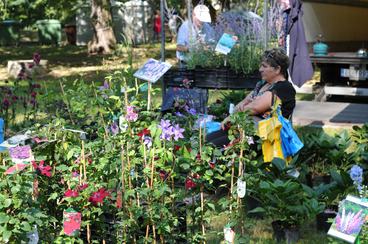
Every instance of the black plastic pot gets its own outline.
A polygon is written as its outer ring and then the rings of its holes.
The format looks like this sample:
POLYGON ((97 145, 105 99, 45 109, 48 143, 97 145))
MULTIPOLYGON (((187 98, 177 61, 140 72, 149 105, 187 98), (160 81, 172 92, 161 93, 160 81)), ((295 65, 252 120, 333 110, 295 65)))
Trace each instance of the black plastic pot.
POLYGON ((273 233, 274 237, 278 243, 286 241, 286 243, 295 243, 299 240, 300 236, 300 231, 299 226, 289 225, 284 222, 277 220, 279 221, 273 221, 272 223, 273 233))
POLYGON ((270 224, 272 224, 273 233, 274 237, 276 240, 276 242, 281 242, 285 240, 285 233, 284 226, 282 221, 274 221, 270 224))
POLYGON ((327 233, 331 225, 332 224, 328 222, 329 218, 335 218, 338 212, 333 209, 327 209, 323 212, 321 213, 316 216, 316 227, 318 231, 323 231, 321 232, 327 233))
POLYGON ((323 183, 325 184, 329 184, 331 181, 331 176, 329 175, 314 175, 310 173, 306 175, 307 185, 311 187, 318 186, 323 183))
MULTIPOLYGON (((246 196, 246 210, 247 212, 252 210, 258 207, 261 207, 261 202, 259 201, 255 198, 251 196, 246 196)), ((248 216, 254 218, 259 218, 257 219, 263 218, 264 215, 261 213, 247 213, 248 216)))
POLYGON ((293 227, 289 227, 286 229, 285 230, 285 238, 287 243, 297 243, 300 238, 300 231, 298 227, 294 226, 293 227))

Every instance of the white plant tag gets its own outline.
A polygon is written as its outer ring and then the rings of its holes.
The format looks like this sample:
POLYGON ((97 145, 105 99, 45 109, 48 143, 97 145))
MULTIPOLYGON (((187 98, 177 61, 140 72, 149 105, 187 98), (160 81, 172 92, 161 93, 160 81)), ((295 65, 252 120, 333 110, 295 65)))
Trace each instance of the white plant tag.
POLYGON ((246 182, 240 179, 238 179, 237 182, 237 193, 239 198, 244 198, 246 191, 246 182))
POLYGON ((233 114, 234 113, 235 105, 232 103, 230 103, 229 108, 229 114, 233 114))
POLYGON ((224 228, 224 235, 225 243, 232 243, 230 244, 234 243, 235 235, 235 233, 230 227, 226 226, 224 228))

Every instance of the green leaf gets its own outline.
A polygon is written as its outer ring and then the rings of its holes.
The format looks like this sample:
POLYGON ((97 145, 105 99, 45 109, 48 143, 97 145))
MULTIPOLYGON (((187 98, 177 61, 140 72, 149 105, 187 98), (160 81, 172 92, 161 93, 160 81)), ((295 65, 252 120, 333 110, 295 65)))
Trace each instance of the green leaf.
POLYGON ((32 228, 31 227, 29 223, 24 221, 20 224, 22 224, 22 230, 26 231, 27 232, 31 231, 32 228))
POLYGON ((54 194, 53 192, 47 200, 48 200, 48 201, 56 199, 58 197, 58 193, 54 192, 54 194))
POLYGON ((190 165, 186 163, 182 163, 181 165, 180 163, 180 167, 184 169, 184 170, 188 170, 190 167, 190 165))
POLYGON ((71 159, 73 157, 74 153, 74 151, 76 150, 72 149, 68 152, 67 156, 67 160, 71 159))
POLYGON ((213 171, 211 170, 206 170, 205 174, 209 176, 213 176, 213 171))
POLYGON ((6 229, 3 233, 2 239, 5 243, 8 242, 12 234, 12 232, 7 230, 6 229))
POLYGON ((336 181, 339 186, 344 186, 344 183, 341 176, 335 169, 331 169, 330 172, 331 176, 334 181, 336 181))
POLYGON ((282 159, 278 158, 274 158, 272 161, 272 163, 280 172, 284 170, 286 166, 285 161, 282 159))
POLYGON ((12 202, 12 200, 10 199, 6 199, 4 202, 4 207, 6 208, 10 206, 12 202))
POLYGON ((0 224, 7 223, 9 220, 11 218, 4 213, 0 213, 0 224))
POLYGON ((207 203, 207 205, 211 210, 215 211, 215 205, 211 203, 207 203))

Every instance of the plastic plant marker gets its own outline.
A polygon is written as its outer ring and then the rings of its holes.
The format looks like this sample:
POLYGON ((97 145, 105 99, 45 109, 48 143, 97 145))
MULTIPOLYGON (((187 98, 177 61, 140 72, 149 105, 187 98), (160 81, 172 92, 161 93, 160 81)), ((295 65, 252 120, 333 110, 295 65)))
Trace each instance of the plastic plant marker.
POLYGON ((239 198, 244 198, 246 191, 246 182, 240 179, 238 179, 237 182, 237 193, 239 198))
POLYGON ((234 243, 235 235, 235 233, 229 225, 225 225, 224 230, 224 235, 225 243, 230 244, 230 243, 234 243))
POLYGON ((81 225, 81 213, 77 212, 73 209, 71 208, 69 208, 63 212, 63 220, 64 218, 63 227, 64 233, 69 236, 76 236, 80 233, 79 232, 81 225))

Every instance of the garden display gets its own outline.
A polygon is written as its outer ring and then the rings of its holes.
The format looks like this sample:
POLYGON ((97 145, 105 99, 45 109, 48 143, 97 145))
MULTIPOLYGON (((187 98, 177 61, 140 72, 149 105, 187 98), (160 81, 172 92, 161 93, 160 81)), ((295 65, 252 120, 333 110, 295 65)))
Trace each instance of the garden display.
MULTIPOLYGON (((260 143, 252 120, 247 113, 235 113, 231 115, 231 125, 229 129, 230 144, 223 148, 216 148, 206 142, 205 137, 211 128, 206 123, 221 121, 231 103, 235 103, 241 96, 236 93, 231 93, 210 106, 211 117, 198 113, 191 105, 191 101, 175 100, 172 108, 162 113, 159 104, 153 102, 148 106, 148 97, 159 91, 154 85, 148 90, 148 83, 134 78, 133 68, 128 68, 111 74, 102 81, 89 83, 79 78, 69 88, 61 79, 58 87, 51 89, 48 83, 25 78, 17 80, 12 88, 1 88, 6 96, 1 106, 1 116, 6 123, 4 150, 0 154, 1 163, 0 204, 0 239, 5 242, 14 243, 28 242, 39 243, 156 243, 206 243, 214 239, 212 226, 215 216, 221 216, 221 227, 217 230, 216 241, 243 243, 254 241, 250 231, 253 215, 264 220, 275 240, 295 242, 302 237, 303 226, 307 225, 328 208, 335 206, 349 194, 364 198, 364 168, 353 167, 367 163, 367 126, 353 128, 350 134, 341 133, 335 136, 325 134, 297 131, 304 146, 289 163, 279 158, 273 158, 271 162, 264 162, 260 143), (329 180, 310 183, 308 175, 323 173, 329 180), (17 124, 16 116, 20 112, 26 120, 22 125, 17 124), (8 135, 10 129, 20 132, 8 135)), ((360 241, 366 240, 366 226, 362 223, 360 215, 353 215, 362 226, 360 241)), ((182 89, 189 89, 187 80, 183 80, 182 89)), ((340 218, 343 210, 339 207, 340 218)))

